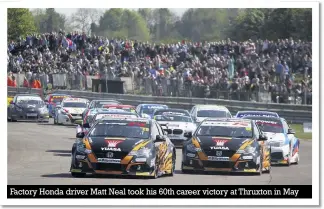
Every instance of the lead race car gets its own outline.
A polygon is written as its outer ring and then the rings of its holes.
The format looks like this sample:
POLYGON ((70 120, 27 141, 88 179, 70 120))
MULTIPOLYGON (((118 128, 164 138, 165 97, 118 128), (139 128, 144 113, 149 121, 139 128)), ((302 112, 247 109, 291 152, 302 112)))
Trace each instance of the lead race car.
POLYGON ((61 105, 57 105, 55 108, 55 111, 54 124, 70 125, 77 124, 81 124, 82 122, 82 114, 87 107, 89 100, 81 98, 66 98, 62 101, 61 105))
POLYGON ((267 117, 249 116, 244 118, 250 119, 255 121, 255 122, 260 128, 263 132, 268 138, 269 145, 271 150, 271 164, 283 164, 289 166, 293 163, 297 165, 300 160, 299 150, 300 144, 300 140, 294 136, 294 131, 290 128, 285 119, 281 118, 267 117))
POLYGON ((163 135, 163 131, 156 121, 143 118, 130 118, 126 119, 110 118, 102 118, 96 122, 90 130, 88 134, 78 133, 76 142, 72 145, 72 158, 70 171, 73 177, 83 177, 87 174, 103 174, 126 175, 145 176, 151 178, 156 178, 163 175, 173 175, 176 161, 176 151, 173 145, 166 135, 163 135))
POLYGON ((209 118, 211 119, 205 119, 199 126, 194 134, 188 133, 186 135, 190 140, 184 143, 182 153, 183 153, 181 169, 185 173, 192 171, 209 171, 232 172, 252 172, 260 175, 264 172, 270 172, 271 168, 270 159, 270 151, 267 145, 267 138, 263 135, 254 121, 246 119, 225 119, 227 118, 219 119, 209 118))
POLYGON ((197 126, 196 125, 193 121, 188 111, 186 110, 170 108, 168 109, 164 109, 156 110, 153 115, 154 115, 153 118, 160 124, 163 129, 163 130, 167 132, 168 136, 174 145, 182 147, 182 145, 187 139, 184 135, 184 133, 189 132, 194 132, 197 126))

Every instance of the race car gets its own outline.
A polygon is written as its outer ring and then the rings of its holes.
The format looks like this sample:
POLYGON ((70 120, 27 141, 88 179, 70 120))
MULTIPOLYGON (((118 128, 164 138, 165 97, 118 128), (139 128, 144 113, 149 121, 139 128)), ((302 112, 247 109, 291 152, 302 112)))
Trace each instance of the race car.
POLYGON ((44 101, 42 99, 39 95, 29 94, 17 94, 12 100, 7 108, 7 120, 12 122, 20 120, 31 120, 41 122, 49 122, 49 113, 44 101))
POLYGON ((160 126, 156 121, 144 118, 130 118, 126 119, 110 118, 104 118, 97 121, 90 130, 88 134, 78 133, 76 142, 72 145, 72 159, 70 172, 73 177, 84 177, 87 173, 94 174, 104 174, 145 176, 151 178, 156 178, 163 175, 168 175, 172 176, 174 174, 176 159, 176 150, 171 142, 163 132, 160 126))
POLYGON ((205 119, 208 118, 231 118, 232 116, 230 112, 225 106, 213 105, 197 105, 193 106, 190 112, 191 115, 195 123, 199 124, 201 122, 205 119))
POLYGON ((167 105, 155 104, 140 104, 136 107, 136 111, 141 117, 146 118, 152 118, 153 116, 154 111, 158 109, 168 109, 168 107, 167 105))
POLYGON ((281 118, 270 117, 248 116, 243 118, 251 119, 255 121, 255 122, 267 137, 271 152, 271 164, 283 164, 289 166, 293 163, 298 164, 300 156, 299 155, 299 150, 300 140, 294 136, 295 132, 291 129, 285 119, 281 118))
POLYGON ((45 100, 44 100, 46 104, 49 111, 49 113, 50 117, 56 116, 54 115, 55 113, 55 107, 56 105, 60 105, 63 99, 66 98, 71 97, 70 95, 62 94, 50 94, 46 96, 45 100))
POLYGON ((191 116, 187 110, 170 108, 168 109, 163 109, 157 110, 154 112, 154 116, 153 118, 160 124, 163 129, 163 130, 167 132, 168 136, 174 145, 182 147, 182 145, 187 139, 188 138, 184 137, 184 133, 189 132, 194 132, 196 128, 196 124, 192 120, 191 116))
POLYGON ((82 114, 82 117, 83 119, 88 110, 96 108, 102 108, 104 105, 109 104, 121 104, 121 103, 115 100, 111 100, 105 99, 107 100, 92 100, 88 106, 82 114))
POLYGON ((104 117, 121 118, 139 118, 139 115, 135 113, 124 111, 126 110, 116 109, 107 109, 101 108, 92 116, 87 117, 85 121, 84 120, 82 126, 78 125, 76 129, 77 133, 82 132, 88 133, 87 132, 96 121, 104 117))
POLYGON ((110 109, 120 109, 130 112, 136 113, 135 107, 131 105, 114 104, 113 104, 109 104, 107 105, 103 105, 103 108, 110 109))
POLYGON ((194 133, 186 133, 186 138, 191 139, 184 143, 182 150, 183 155, 181 168, 183 173, 186 173, 192 171, 208 171, 231 172, 251 172, 260 175, 264 172, 270 172, 271 168, 270 159, 270 151, 267 145, 267 139, 258 128, 254 121, 246 119, 226 118, 219 119, 212 118, 203 120, 194 133))
POLYGON ((61 105, 57 105, 55 109, 54 125, 55 124, 66 125, 81 124, 82 122, 82 114, 83 112, 86 108, 88 106, 89 100, 81 98, 66 98, 62 101, 61 105))
POLYGON ((238 111, 236 115, 235 114, 235 118, 242 118, 248 116, 252 116, 269 117, 274 117, 279 118, 279 115, 278 114, 274 112, 264 111, 238 111))

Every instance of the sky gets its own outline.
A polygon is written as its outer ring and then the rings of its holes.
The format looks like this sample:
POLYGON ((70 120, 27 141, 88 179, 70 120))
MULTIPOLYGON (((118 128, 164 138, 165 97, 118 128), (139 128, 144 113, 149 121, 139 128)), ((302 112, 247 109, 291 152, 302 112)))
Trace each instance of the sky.
MULTIPOLYGON (((69 16, 77 10, 79 8, 55 8, 56 11, 60 13, 62 13, 68 16, 69 16)), ((175 9, 170 8, 170 10, 174 12, 178 15, 180 16, 188 9, 186 8, 173 8, 175 9)), ((108 7, 107 9, 109 9, 108 7)))

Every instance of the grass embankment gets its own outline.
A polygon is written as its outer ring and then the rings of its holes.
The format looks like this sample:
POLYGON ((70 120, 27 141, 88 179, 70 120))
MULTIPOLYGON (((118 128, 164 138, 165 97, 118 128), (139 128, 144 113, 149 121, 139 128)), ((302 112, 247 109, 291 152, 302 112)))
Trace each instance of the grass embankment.
POLYGON ((302 124, 290 124, 290 127, 296 132, 295 136, 300 139, 308 140, 312 140, 312 133, 304 133, 303 126, 302 124))

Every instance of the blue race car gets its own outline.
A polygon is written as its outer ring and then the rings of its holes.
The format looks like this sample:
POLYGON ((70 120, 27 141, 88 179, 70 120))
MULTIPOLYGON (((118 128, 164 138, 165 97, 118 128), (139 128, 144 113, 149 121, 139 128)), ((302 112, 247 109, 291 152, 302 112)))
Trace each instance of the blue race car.
POLYGON ((158 109, 168 109, 168 107, 167 105, 155 104, 139 104, 136 108, 136 112, 141 116, 139 117, 148 118, 153 118, 154 111, 158 109))
POLYGON ((253 116, 266 117, 271 117, 280 118, 278 114, 274 112, 264 111, 238 111, 236 115, 235 114, 235 118, 241 118, 249 116, 253 116))

